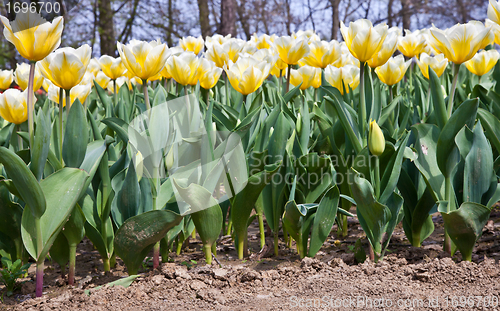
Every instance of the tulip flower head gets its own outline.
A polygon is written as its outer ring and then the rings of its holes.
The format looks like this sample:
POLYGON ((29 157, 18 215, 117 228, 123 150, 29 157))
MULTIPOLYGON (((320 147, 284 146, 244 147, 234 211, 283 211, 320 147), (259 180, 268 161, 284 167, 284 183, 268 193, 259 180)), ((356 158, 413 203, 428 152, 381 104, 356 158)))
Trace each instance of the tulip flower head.
POLYGON ((432 26, 429 38, 430 43, 436 51, 444 54, 446 58, 456 64, 461 64, 471 59, 481 47, 485 38, 489 35, 490 28, 485 28, 478 32, 477 24, 471 23, 465 24, 458 24, 444 31, 432 26))
POLYGON ((199 68, 201 59, 196 56, 193 52, 185 52, 177 56, 173 55, 167 61, 166 65, 167 69, 174 80, 178 83, 182 85, 195 85, 198 83, 199 73, 200 75, 199 68))
POLYGON ((123 64, 130 73, 143 80, 146 80, 157 75, 163 68, 167 59, 170 55, 170 51, 166 44, 162 44, 159 40, 151 41, 151 42, 135 40, 131 40, 128 44, 125 45, 119 42, 117 44, 117 48, 123 64))
POLYGON ((488 19, 495 23, 500 25, 500 1, 490 0, 489 1, 489 3, 487 11, 487 15, 488 19))
POLYGON ((478 53, 470 60, 465 63, 466 68, 472 73, 478 76, 482 76, 489 72, 495 66, 499 59, 500 55, 497 50, 490 50, 486 51, 482 51, 478 53))
POLYGON ((0 90, 4 90, 9 89, 14 79, 13 70, 0 70, 0 90))
MULTIPOLYGON (((115 80, 117 89, 117 93, 123 85, 126 85, 131 92, 132 88, 132 85, 130 81, 126 76, 121 76, 123 77, 120 77, 115 80)), ((114 91, 114 86, 113 81, 110 81, 107 86, 107 90, 111 93, 115 92, 114 91)))
POLYGON ((95 84, 96 83, 102 88, 106 88, 111 79, 105 74, 104 73, 103 71, 99 71, 94 80, 95 80, 95 84))
POLYGON ((93 75, 96 76, 99 71, 101 70, 101 66, 98 59, 94 58, 92 58, 89 63, 88 67, 87 68, 87 72, 89 72, 93 75))
POLYGON ((391 32, 385 39, 381 49, 366 63, 372 68, 376 68, 385 64, 394 53, 396 50, 398 41, 398 37, 395 32, 391 32))
POLYGON ((99 63, 103 73, 108 77, 113 80, 115 80, 123 75, 126 70, 126 69, 120 57, 118 58, 114 58, 107 55, 104 55, 99 58, 99 63))
POLYGON ((385 149, 385 140, 384 135, 382 131, 378 125, 375 120, 374 120, 370 122, 369 133, 368 142, 368 146, 371 154, 378 156, 382 155, 385 149))
POLYGON ((212 62, 206 59, 202 59, 199 66, 199 73, 200 71, 199 78, 200 86, 205 89, 210 89, 215 86, 219 79, 222 72, 222 69, 218 67, 212 62))
POLYGON ((366 62, 370 59, 381 49, 388 32, 388 26, 384 24, 380 24, 374 27, 370 21, 365 19, 361 19, 350 23, 348 28, 345 26, 343 22, 341 22, 341 32, 347 47, 353 56, 361 62, 366 62))
POLYGON ((424 50, 426 42, 424 36, 418 31, 412 32, 406 29, 405 30, 405 36, 399 38, 398 43, 398 50, 405 56, 409 58, 420 55, 424 50))
POLYGON ((274 44, 275 48, 283 62, 289 65, 294 65, 298 64, 299 60, 308 55, 310 51, 307 40, 302 37, 296 39, 292 37, 288 36, 283 36, 275 39, 274 44))
MULTIPOLYGON (((82 105, 83 104, 91 91, 91 84, 80 84, 70 89, 70 100, 71 102, 70 107, 78 98, 82 105)), ((47 93, 48 98, 58 104, 61 102, 59 97, 60 93, 60 88, 54 85, 50 85, 49 90, 47 93)), ((63 107, 67 106, 66 105, 66 96, 63 96, 63 107)))
MULTIPOLYGON (((27 100, 28 92, 26 91, 21 92, 20 90, 16 89, 7 89, 4 93, 0 94, 0 116, 8 122, 16 124, 20 124, 26 121, 28 117, 27 104, 27 100)), ((36 100, 35 96, 32 94, 30 95, 33 96, 33 102, 37 101, 36 100)))
POLYGON ((485 24, 485 26, 491 28, 491 32, 493 33, 494 37, 494 41, 496 44, 500 44, 500 25, 496 23, 489 19, 486 19, 485 24))
POLYGON ((324 69, 328 65, 338 61, 338 59, 342 57, 341 47, 339 41, 333 40, 329 42, 323 41, 310 41, 309 45, 310 53, 301 60, 304 64, 310 66, 324 69))
POLYGON ((205 45, 208 50, 213 44, 217 43, 221 45, 230 40, 231 40, 231 34, 229 34, 225 36, 223 36, 219 34, 215 34, 214 36, 207 36, 205 41, 205 45))
POLYGON ((236 63, 230 62, 224 69, 233 88, 242 94, 247 95, 256 91, 262 84, 264 80, 268 77, 271 67, 269 63, 265 61, 260 61, 250 56, 245 57, 240 57, 236 63))
POLYGON ((180 45, 185 51, 190 51, 197 55, 201 52, 204 46, 204 41, 202 37, 200 36, 196 38, 197 37, 187 36, 189 37, 184 37, 178 41, 180 45))
POLYGON ((67 47, 59 49, 49 55, 40 62, 37 63, 37 66, 44 77, 49 80, 55 85, 65 90, 69 90, 80 83, 83 78, 90 60, 91 54, 91 49, 89 45, 85 44, 77 49, 67 47))
POLYGON ((266 34, 260 35, 262 36, 258 36, 255 34, 251 36, 251 42, 254 43, 257 49, 268 49, 272 47, 273 41, 272 37, 266 34))
POLYGON ((226 63, 227 65, 229 61, 236 62, 238 58, 240 53, 244 47, 244 43, 241 42, 235 39, 230 39, 221 44, 217 41, 207 46, 208 48, 205 56, 209 60, 214 62, 218 67, 223 68, 226 63))
MULTIPOLYGON (((21 63, 23 64, 18 64, 14 73, 14 79, 16 83, 23 91, 27 89, 28 88, 28 84, 30 69, 30 65, 26 63, 21 63)), ((41 74, 37 67, 36 69, 35 67, 34 83, 33 88, 34 91, 39 90, 42 86, 44 78, 41 74)))
POLYGON ((445 58, 444 54, 439 54, 433 57, 428 55, 428 54, 424 52, 420 54, 418 60, 417 58, 417 63, 422 73, 425 78, 429 79, 429 66, 435 72, 438 77, 442 75, 446 68, 448 64, 448 60, 445 58))
POLYGON ((21 56, 31 61, 39 61, 45 58, 52 52, 60 46, 63 27, 63 17, 57 17, 52 22, 48 22, 37 13, 33 13, 28 10, 28 13, 18 14, 15 20, 11 24, 6 17, 0 15, 0 19, 4 26, 4 35, 6 39, 14 45, 21 56))
POLYGON ((349 93, 349 86, 353 91, 359 85, 360 81, 360 68, 352 65, 346 65, 343 67, 339 68, 329 65, 325 70, 325 80, 334 87, 338 89, 343 96, 345 87, 346 93, 349 93))
POLYGON ((321 69, 314 67, 305 65, 307 66, 300 67, 298 70, 292 69, 291 74, 290 82, 294 87, 302 83, 300 87, 301 90, 305 90, 310 87, 318 88, 321 84, 321 69))
POLYGON ((389 59, 385 65, 376 68, 375 71, 380 80, 387 85, 391 86, 401 81, 411 63, 411 59, 405 62, 403 55, 399 55, 389 59))

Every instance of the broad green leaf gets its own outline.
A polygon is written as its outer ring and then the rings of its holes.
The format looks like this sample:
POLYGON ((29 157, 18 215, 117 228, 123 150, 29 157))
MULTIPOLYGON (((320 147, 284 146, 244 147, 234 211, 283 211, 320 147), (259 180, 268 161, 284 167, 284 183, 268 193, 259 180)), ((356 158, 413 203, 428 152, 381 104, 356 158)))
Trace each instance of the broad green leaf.
POLYGON ((319 250, 328 237, 336 218, 340 198, 340 194, 337 186, 332 186, 325 194, 322 198, 318 206, 314 220, 312 225, 310 243, 308 252, 308 256, 313 257, 319 250))
POLYGON ((49 176, 40 182, 40 186, 45 196, 47 204, 47 208, 40 218, 40 222, 42 237, 37 236, 35 225, 35 218, 31 213, 31 206, 26 205, 22 217, 22 234, 23 242, 29 254, 37 260, 45 257, 51 247, 54 240, 66 222, 76 203, 82 191, 88 175, 85 171, 79 169, 69 168, 64 168, 49 176), (42 238, 42 249, 37 249, 37 238, 42 238))
POLYGON ((444 99, 443 91, 441 87, 441 83, 438 77, 430 66, 428 69, 429 74, 429 78, 430 88, 434 110, 437 119, 437 123, 440 129, 444 128, 448 121, 448 117, 444 99))
POLYGON ((116 192, 112 202, 111 212, 116 225, 119 228, 126 219, 138 215, 141 201, 141 193, 136 171, 135 172, 135 167, 132 161, 130 162, 127 173, 124 171, 118 174, 113 178, 112 183, 113 190, 116 192))
POLYGON ((142 262, 154 245, 164 237, 170 229, 177 225, 182 220, 181 216, 171 211, 165 210, 153 210, 127 219, 117 231, 114 241, 114 246, 116 254, 123 260, 128 270, 128 274, 132 275, 136 274, 141 266, 142 262))
POLYGON ((46 197, 44 196, 44 192, 33 174, 28 168, 23 160, 12 151, 4 147, 0 147, 0 161, 4 166, 5 170, 9 176, 17 190, 22 200, 30 207, 31 217, 34 218, 38 218, 42 216, 46 210, 46 197))
POLYGON ((89 139, 88 134, 88 128, 83 107, 77 99, 71 106, 65 131, 62 154, 66 166, 77 168, 81 165, 85 157, 87 145, 89 139))
POLYGON ((84 227, 86 220, 85 216, 82 210, 78 204, 74 208, 69 217, 66 223, 62 232, 68 241, 69 245, 76 245, 81 242, 85 235, 85 231, 84 227))
POLYGON ((30 168, 37 180, 41 180, 43 176, 43 172, 50 148, 50 133, 51 135, 50 121, 48 121, 43 111, 39 111, 37 118, 33 151, 31 157, 31 161, 30 168))
POLYGON ((386 167, 385 172, 382 173, 381 186, 382 192, 379 199, 380 203, 384 204, 388 201, 397 185, 400 175, 403 159, 404 152, 410 135, 408 133, 405 138, 400 141, 400 144, 397 150, 393 155, 389 163, 386 167))
POLYGON ((484 128, 485 133, 492 145, 495 146, 496 150, 500 153, 500 120, 490 112, 479 107, 478 112, 478 117, 481 121, 481 123, 484 128))

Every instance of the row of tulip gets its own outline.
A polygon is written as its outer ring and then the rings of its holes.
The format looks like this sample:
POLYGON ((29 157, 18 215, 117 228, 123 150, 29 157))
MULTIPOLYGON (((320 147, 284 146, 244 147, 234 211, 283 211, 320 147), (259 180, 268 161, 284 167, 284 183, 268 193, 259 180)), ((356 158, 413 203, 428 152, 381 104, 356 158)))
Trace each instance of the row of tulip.
POLYGON ((105 271, 109 271, 119 255, 131 274, 136 274, 148 253, 153 249, 153 268, 167 260, 175 241, 178 254, 187 238, 196 231, 201 239, 207 263, 211 263, 221 231, 232 236, 240 259, 248 254, 247 227, 254 220, 258 220, 262 247, 265 243, 265 220, 274 238, 274 251, 278 254, 280 233, 289 248, 294 240, 300 257, 316 255, 337 222, 339 235, 347 236, 347 219, 352 203, 369 242, 371 260, 383 259, 395 227, 401 222, 411 245, 418 246, 435 230, 431 214, 441 212, 445 225, 444 249, 451 255, 458 249, 465 260, 471 260, 472 251, 493 206, 500 198, 498 175, 500 164, 500 86, 497 82, 499 53, 491 47, 500 40, 500 4, 491 0, 486 24, 474 21, 444 30, 434 28, 401 34, 401 30, 360 20, 341 26, 343 43, 321 41, 314 32, 299 32, 289 36, 255 36, 248 42, 229 37, 183 38, 179 46, 169 48, 158 40, 149 42, 133 40, 127 44, 117 43, 119 58, 104 55, 92 60, 90 46, 60 48, 63 18, 46 22, 35 14, 21 14, 12 22, 1 16, 5 36, 30 64, 21 64, 13 71, 0 71, 0 114, 3 124, 0 134, 0 162, 3 166, 3 177, 0 181, 0 222, 0 254, 14 259, 33 257, 37 264, 37 297, 42 294, 44 262, 48 254, 64 268, 69 261, 68 283, 74 283, 76 247, 86 235, 101 255, 105 271), (22 91, 10 88, 14 81, 22 91), (413 57, 420 70, 414 70, 413 57))

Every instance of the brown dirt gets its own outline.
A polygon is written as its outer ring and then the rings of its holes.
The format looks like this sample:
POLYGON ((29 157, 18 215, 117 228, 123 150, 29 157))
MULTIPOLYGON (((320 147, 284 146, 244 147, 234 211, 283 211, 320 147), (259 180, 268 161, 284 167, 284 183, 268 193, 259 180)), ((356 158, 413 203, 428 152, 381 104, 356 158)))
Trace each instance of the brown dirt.
MULTIPOLYGON (((390 310, 500 310, 500 223, 496 223, 500 212, 497 207, 493 212, 473 255, 473 262, 462 262, 459 253, 450 259, 441 249, 443 237, 442 220, 437 213, 435 217, 436 231, 423 244, 422 248, 416 248, 409 245, 400 226, 391 239, 390 252, 382 262, 357 264, 351 249, 357 239, 362 238, 366 248, 366 239, 356 219, 350 221, 349 235, 344 239, 338 236, 334 230, 322 249, 314 258, 299 259, 295 251, 280 244, 280 256, 276 258, 265 258, 258 260, 255 255, 244 261, 237 260, 235 250, 228 238, 220 240, 218 247, 220 266, 214 261, 212 266, 205 265, 199 240, 191 240, 180 256, 172 255, 173 262, 162 264, 161 269, 153 271, 149 268, 126 289, 120 286, 92 289, 128 275, 120 259, 110 275, 104 275, 99 254, 93 248, 89 241, 85 240, 80 244, 77 259, 76 288, 68 288, 57 264, 46 261, 44 297, 34 299, 34 265, 30 268, 29 277, 21 280, 23 288, 11 297, 4 297, 4 301, 0 303, 0 310, 206 310, 335 310, 372 309, 361 302, 371 300, 373 309, 390 310), (84 291, 90 289, 90 296, 84 291)), ((258 228, 254 223, 250 228, 250 250, 255 253, 259 251, 258 228)))

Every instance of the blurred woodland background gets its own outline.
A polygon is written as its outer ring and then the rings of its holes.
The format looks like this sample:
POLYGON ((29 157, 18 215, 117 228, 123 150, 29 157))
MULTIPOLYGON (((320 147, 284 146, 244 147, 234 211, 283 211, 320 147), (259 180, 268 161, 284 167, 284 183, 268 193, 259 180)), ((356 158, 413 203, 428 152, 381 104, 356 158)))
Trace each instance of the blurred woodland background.
MULTIPOLYGON (((80 0, 76 7, 63 13, 65 20, 62 46, 79 46, 86 43, 92 47, 94 56, 105 54, 117 56, 116 41, 125 43, 132 39, 151 40, 159 38, 170 46, 176 45, 179 39, 186 36, 210 36, 216 33, 235 36, 248 41, 253 34, 269 34, 286 35, 301 30, 313 29, 325 40, 337 39, 342 40, 339 30, 341 20, 345 23, 361 18, 367 18, 375 24, 382 23, 411 30, 429 27, 433 24, 440 28, 447 28, 457 23, 462 23, 472 20, 484 21, 489 0, 252 0, 80 0)), ((0 39, 0 68, 15 68, 16 63, 21 60, 14 47, 1 34, 0 39)), ((6 3, 15 0, 2 0, 0 4, 0 14, 7 16, 6 3)))

